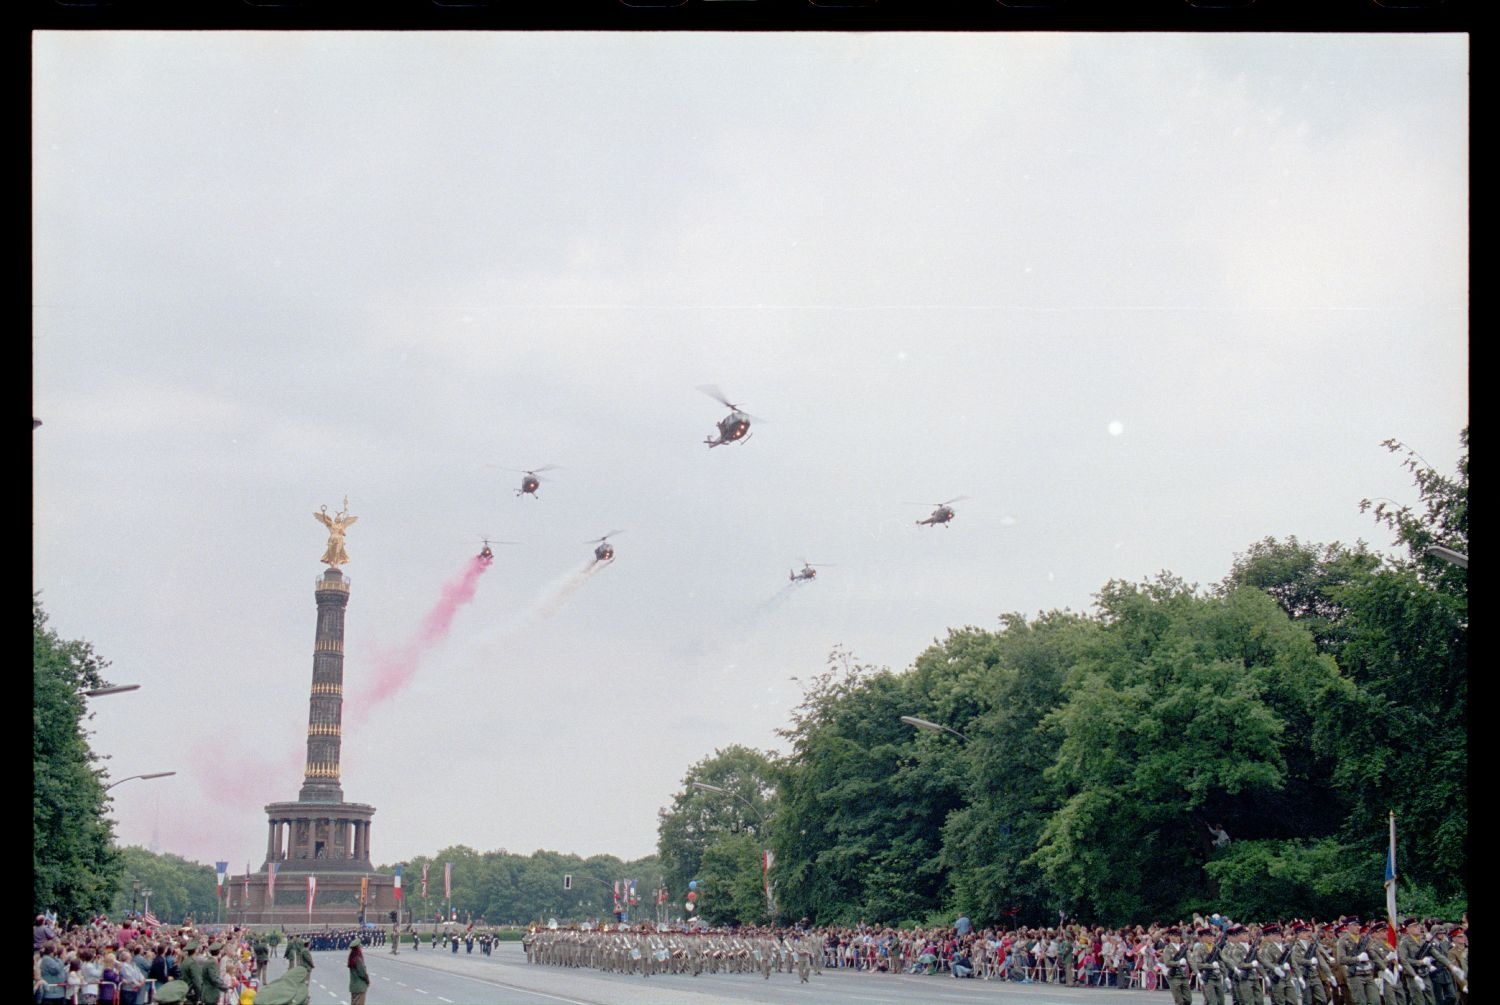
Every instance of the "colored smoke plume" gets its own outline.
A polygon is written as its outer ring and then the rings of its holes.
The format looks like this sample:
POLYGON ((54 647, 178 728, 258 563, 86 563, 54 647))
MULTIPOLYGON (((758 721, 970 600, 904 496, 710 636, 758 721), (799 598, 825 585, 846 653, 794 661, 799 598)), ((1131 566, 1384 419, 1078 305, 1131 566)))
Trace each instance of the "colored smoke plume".
POLYGON ((475 557, 468 562, 462 574, 442 586, 440 600, 425 616, 413 638, 398 649, 376 656, 374 678, 368 689, 361 692, 362 700, 358 707, 362 719, 370 710, 405 687, 418 670, 421 657, 447 636, 458 609, 472 601, 475 595, 479 579, 494 561, 484 557, 475 557))

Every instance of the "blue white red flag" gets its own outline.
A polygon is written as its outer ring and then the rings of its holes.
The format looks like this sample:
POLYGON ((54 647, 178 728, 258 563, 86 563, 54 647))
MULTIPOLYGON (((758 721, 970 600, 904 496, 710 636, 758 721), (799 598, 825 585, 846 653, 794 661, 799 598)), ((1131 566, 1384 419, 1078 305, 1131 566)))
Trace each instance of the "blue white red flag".
POLYGON ((1396 902, 1397 871, 1396 866, 1395 817, 1392 811, 1389 817, 1389 847, 1386 861, 1384 882, 1385 886, 1388 927, 1387 937, 1389 946, 1393 949, 1397 946, 1398 938, 1397 932, 1398 928, 1396 902))
POLYGON ((394 881, 394 895, 396 900, 400 902, 402 895, 402 865, 398 864, 395 868, 394 881))

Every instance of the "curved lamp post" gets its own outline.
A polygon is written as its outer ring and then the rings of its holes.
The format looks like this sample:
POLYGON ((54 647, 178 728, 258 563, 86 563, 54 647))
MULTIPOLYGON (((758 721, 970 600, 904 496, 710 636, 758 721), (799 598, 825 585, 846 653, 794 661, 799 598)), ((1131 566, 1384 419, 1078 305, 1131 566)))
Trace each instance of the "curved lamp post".
POLYGON ((176 775, 175 771, 160 772, 141 774, 125 777, 106 786, 104 792, 128 781, 134 779, 152 779, 166 777, 176 775))
POLYGON ((1468 554, 1442 546, 1435 545, 1427 547, 1424 553, 1429 556, 1436 557, 1464 569, 1468 569, 1468 554))
POLYGON ((960 732, 949 727, 927 720, 912 716, 901 716, 899 721, 918 729, 936 732, 945 732, 955 736, 962 740, 967 741, 967 737, 960 732))

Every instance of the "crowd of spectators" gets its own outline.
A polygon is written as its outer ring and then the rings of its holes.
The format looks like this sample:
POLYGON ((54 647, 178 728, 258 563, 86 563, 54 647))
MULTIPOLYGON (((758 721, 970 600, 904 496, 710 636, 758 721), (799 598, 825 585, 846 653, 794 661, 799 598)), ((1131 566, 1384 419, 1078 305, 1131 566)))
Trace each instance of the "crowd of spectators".
POLYGON ((308 948, 353 949, 358 935, 368 939, 376 933, 354 929, 317 931, 298 937, 277 933, 276 946, 265 936, 237 926, 162 925, 134 915, 117 924, 102 916, 81 924, 59 926, 50 914, 35 919, 33 971, 34 1001, 38 1005, 149 1005, 169 982, 183 981, 192 987, 191 1000, 207 1005, 250 1005, 265 982, 272 952, 287 959, 287 966, 312 964, 308 948))

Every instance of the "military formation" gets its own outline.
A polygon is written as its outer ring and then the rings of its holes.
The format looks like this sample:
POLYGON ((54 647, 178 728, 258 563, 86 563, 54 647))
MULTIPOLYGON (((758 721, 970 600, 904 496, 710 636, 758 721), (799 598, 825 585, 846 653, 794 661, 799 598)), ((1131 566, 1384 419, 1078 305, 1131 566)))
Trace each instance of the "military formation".
POLYGON ((813 974, 821 974, 823 941, 820 935, 806 930, 740 929, 733 932, 663 932, 646 929, 602 931, 568 929, 531 931, 521 940, 528 964, 589 968, 611 973, 638 974, 648 978, 654 974, 759 974, 768 981, 773 972, 795 976, 805 984, 813 974))
POLYGON ((1185 932, 1169 929, 1159 968, 1176 1005, 1190 1005, 1190 987, 1196 982, 1206 1005, 1454 1005, 1467 1002, 1467 934, 1461 927, 1427 923, 1415 918, 1406 920, 1396 949, 1389 946, 1386 922, 1363 924, 1356 918, 1345 918, 1338 925, 1272 924, 1261 927, 1232 924, 1224 928, 1204 927, 1196 931, 1196 944, 1187 949, 1185 932))

